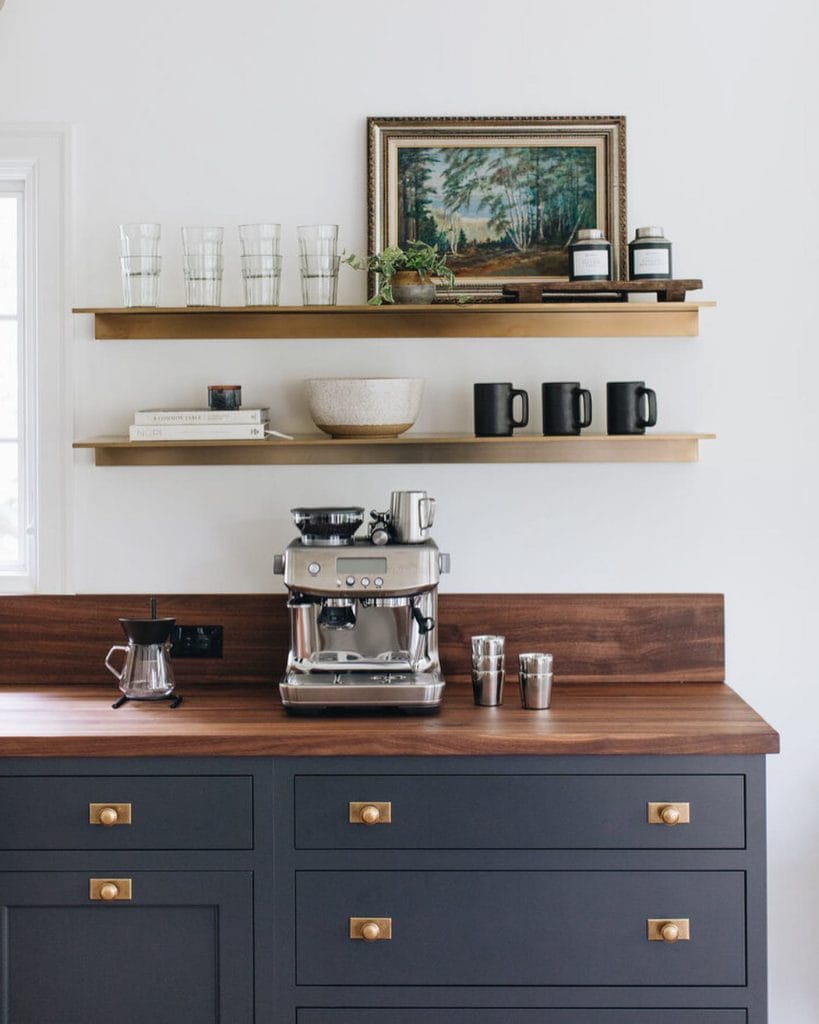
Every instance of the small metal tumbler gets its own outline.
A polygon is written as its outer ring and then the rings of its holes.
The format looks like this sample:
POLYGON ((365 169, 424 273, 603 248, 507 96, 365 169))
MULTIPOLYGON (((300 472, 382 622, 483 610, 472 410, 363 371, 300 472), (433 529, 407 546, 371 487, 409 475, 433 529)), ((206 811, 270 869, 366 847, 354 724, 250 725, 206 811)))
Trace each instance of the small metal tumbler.
POLYGON ((503 702, 503 691, 505 672, 503 666, 496 669, 484 670, 473 670, 472 677, 474 704, 481 706, 500 706, 503 702))
POLYGON ((504 636, 483 635, 471 637, 472 657, 472 676, 474 704, 481 706, 498 706, 502 704, 505 673, 504 636))
POLYGON ((548 709, 550 705, 553 676, 552 669, 553 659, 551 654, 545 653, 530 652, 519 655, 519 674, 521 706, 526 709, 533 709, 537 710, 548 709))
POLYGON ((471 637, 471 643, 473 659, 482 656, 496 657, 504 654, 505 637, 500 635, 481 635, 471 637))

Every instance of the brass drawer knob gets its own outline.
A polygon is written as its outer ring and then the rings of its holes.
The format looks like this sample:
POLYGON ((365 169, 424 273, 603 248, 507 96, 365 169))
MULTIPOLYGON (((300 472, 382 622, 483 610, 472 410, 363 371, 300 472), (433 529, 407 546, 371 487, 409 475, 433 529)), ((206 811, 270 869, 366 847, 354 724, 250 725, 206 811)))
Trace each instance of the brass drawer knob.
POLYGON ((372 804, 367 805, 361 809, 359 817, 363 823, 369 825, 376 824, 380 819, 381 813, 378 807, 372 804))
POLYGON ((647 923, 647 937, 649 941, 660 941, 671 944, 681 941, 690 941, 690 924, 689 919, 649 919, 647 923))
POLYGON ((647 820, 649 824, 657 824, 671 826, 690 823, 690 804, 686 802, 648 802, 647 807, 647 820))
POLYGON ((130 825, 132 821, 132 805, 128 803, 90 803, 89 808, 89 823, 93 825, 102 825, 108 827, 116 825, 130 825))
POLYGON ((361 939, 368 942, 373 942, 381 940, 390 940, 392 936, 392 918, 349 918, 349 938, 354 939, 361 939))
POLYGON ((379 824, 391 824, 391 802, 379 802, 371 801, 367 802, 351 801, 348 806, 348 821, 353 824, 364 824, 369 826, 379 824))
POLYGON ((91 878, 89 882, 89 899, 106 902, 121 901, 127 901, 132 899, 132 880, 128 878, 103 878, 99 879, 91 878))

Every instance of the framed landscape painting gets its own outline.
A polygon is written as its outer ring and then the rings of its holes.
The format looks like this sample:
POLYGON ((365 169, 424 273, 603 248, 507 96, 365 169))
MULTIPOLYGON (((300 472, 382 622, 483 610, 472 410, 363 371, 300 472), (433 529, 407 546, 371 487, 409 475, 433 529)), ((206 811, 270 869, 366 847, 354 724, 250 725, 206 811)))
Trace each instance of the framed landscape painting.
MULTIPOLYGON (((368 118, 368 198, 370 254, 417 240, 435 246, 445 256, 457 282, 452 295, 498 298, 506 284, 568 278, 568 247, 580 228, 601 228, 612 245, 612 266, 615 278, 626 279, 626 170, 625 117, 562 117, 368 118)), ((370 281, 372 295, 377 282, 370 281)))

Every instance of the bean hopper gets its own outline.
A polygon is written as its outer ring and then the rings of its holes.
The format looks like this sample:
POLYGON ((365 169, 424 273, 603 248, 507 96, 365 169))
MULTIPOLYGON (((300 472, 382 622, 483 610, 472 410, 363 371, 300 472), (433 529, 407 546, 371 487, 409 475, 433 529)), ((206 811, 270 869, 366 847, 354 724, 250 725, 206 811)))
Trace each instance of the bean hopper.
MULTIPOLYGON (((390 528, 390 513, 372 513, 369 538, 354 537, 364 519, 364 508, 293 508, 292 515, 301 535, 274 559, 274 572, 282 575, 289 594, 290 648, 285 672, 279 688, 283 705, 291 711, 344 708, 399 708, 411 711, 433 710, 440 705, 445 685, 438 656, 437 595, 440 574, 449 571, 449 556, 441 553, 432 538, 413 533, 414 541, 404 543, 399 523, 390 528)), ((394 492, 415 495, 428 502, 423 492, 394 492)))

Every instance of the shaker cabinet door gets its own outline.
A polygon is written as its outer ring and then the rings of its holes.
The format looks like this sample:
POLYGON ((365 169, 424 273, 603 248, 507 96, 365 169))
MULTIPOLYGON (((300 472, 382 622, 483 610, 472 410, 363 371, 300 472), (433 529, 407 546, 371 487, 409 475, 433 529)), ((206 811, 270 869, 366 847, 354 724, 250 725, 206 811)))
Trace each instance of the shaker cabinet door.
POLYGON ((0 905, 4 918, 0 983, 1 1024, 113 1024, 251 1024, 253 1014, 252 875, 245 872, 130 872, 121 868, 113 872, 0 872, 0 905), (116 886, 116 898, 90 898, 91 878, 97 891, 105 884, 116 886))

